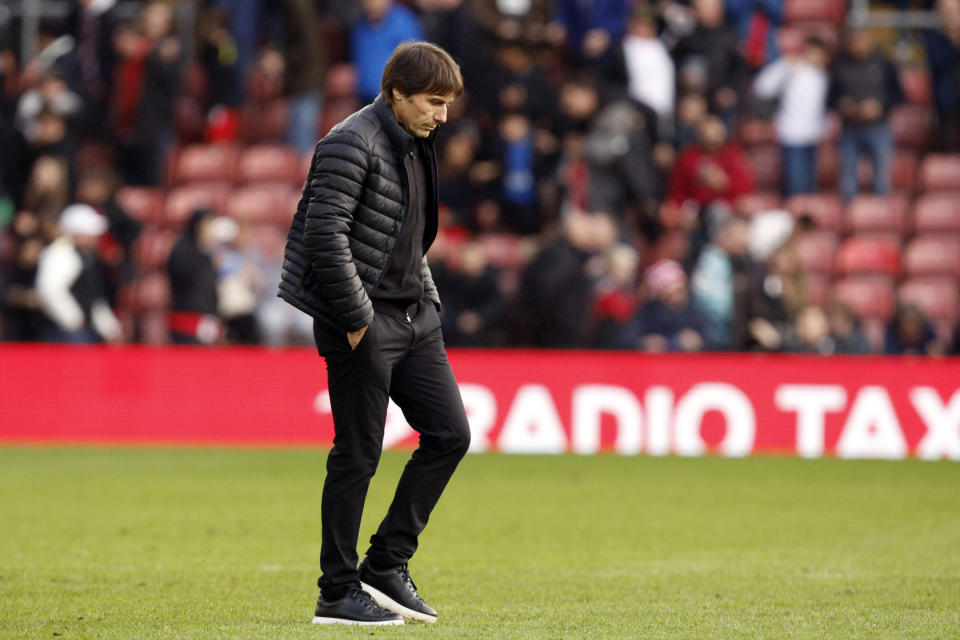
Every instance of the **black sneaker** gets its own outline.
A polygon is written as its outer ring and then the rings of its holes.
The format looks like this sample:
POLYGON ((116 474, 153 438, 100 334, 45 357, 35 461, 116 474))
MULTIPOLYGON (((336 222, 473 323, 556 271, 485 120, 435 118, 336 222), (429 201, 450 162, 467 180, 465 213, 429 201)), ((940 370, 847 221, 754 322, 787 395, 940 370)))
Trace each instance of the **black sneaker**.
POLYGON ((383 571, 373 570, 366 558, 359 566, 361 587, 374 598, 377 604, 386 609, 407 618, 421 622, 434 623, 437 619, 437 614, 435 610, 425 603, 418 593, 416 587, 411 578, 406 564, 390 570, 383 571))
POLYGON ((318 599, 315 616, 311 622, 315 624, 367 625, 371 626, 400 625, 404 624, 404 619, 399 615, 392 613, 377 605, 370 596, 362 590, 353 588, 343 598, 333 601, 325 601, 322 596, 318 599))

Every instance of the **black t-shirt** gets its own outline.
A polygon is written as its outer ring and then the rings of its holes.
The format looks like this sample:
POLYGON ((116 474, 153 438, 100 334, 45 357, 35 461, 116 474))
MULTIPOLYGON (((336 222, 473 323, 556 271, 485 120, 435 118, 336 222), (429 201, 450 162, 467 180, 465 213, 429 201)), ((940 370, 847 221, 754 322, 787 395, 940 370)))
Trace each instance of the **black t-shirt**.
POLYGON ((424 154, 421 141, 415 139, 412 152, 405 156, 404 163, 409 179, 409 200, 401 234, 393 253, 391 261, 380 283, 371 296, 375 301, 383 301, 396 308, 407 307, 419 301, 424 291, 421 268, 423 253, 423 239, 426 216, 425 210, 427 202, 427 174, 424 154))

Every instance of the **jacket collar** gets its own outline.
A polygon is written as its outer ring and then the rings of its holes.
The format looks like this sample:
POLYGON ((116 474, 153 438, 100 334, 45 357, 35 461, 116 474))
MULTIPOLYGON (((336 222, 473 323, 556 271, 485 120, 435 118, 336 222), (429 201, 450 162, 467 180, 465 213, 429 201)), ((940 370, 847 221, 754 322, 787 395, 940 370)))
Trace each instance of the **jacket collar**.
MULTIPOLYGON (((396 117, 391 106, 387 102, 382 95, 378 95, 373 103, 373 109, 381 122, 383 128, 396 152, 402 156, 413 150, 414 137, 402 127, 396 117)), ((435 128, 425 140, 432 145, 436 132, 435 128)))

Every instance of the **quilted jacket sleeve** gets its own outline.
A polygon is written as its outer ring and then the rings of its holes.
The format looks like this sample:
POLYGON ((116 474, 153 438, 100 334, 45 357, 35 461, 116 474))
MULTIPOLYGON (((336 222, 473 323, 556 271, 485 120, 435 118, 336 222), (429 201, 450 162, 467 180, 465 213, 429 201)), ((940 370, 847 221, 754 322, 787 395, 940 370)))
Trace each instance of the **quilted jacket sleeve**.
POLYGON ((319 291, 334 313, 337 323, 346 331, 354 331, 370 324, 374 316, 372 304, 361 282, 350 247, 349 234, 370 167, 370 153, 362 137, 347 129, 327 136, 316 147, 306 191, 307 198, 305 218, 304 244, 319 291))

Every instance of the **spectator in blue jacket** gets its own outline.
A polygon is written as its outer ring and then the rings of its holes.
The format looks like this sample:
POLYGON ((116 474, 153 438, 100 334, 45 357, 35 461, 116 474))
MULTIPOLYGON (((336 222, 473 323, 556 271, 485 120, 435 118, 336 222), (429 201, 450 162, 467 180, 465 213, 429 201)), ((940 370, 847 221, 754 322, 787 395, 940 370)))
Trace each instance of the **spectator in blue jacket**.
POLYGON ((608 50, 611 44, 620 40, 623 36, 631 3, 626 0, 559 0, 556 5, 555 24, 563 29, 567 45, 577 58, 590 63, 598 61, 608 50))
POLYGON ((371 101, 380 93, 380 82, 385 64, 396 47, 404 41, 424 40, 424 34, 422 26, 414 12, 408 8, 391 0, 362 0, 362 15, 351 28, 350 58, 357 70, 357 92, 363 101, 371 101))

